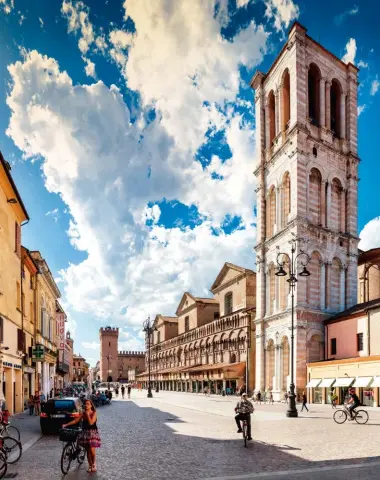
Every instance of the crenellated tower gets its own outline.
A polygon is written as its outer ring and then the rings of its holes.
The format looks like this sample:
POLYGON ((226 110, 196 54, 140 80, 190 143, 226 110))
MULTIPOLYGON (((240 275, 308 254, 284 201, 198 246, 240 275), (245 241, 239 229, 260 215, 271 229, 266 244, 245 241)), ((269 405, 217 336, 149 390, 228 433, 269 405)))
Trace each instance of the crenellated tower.
POLYGON ((109 327, 101 328, 99 332, 100 336, 100 377, 102 382, 106 382, 110 377, 110 381, 116 381, 118 377, 118 343, 119 329, 108 326, 109 327))
POLYGON ((357 191, 359 159, 357 155, 357 68, 351 64, 346 64, 309 36, 303 26, 296 21, 289 31, 288 40, 267 73, 256 72, 250 85, 255 89, 257 163, 255 174, 257 181, 257 246, 256 353, 256 389, 273 391, 275 399, 280 399, 289 386, 290 360, 290 333, 291 317, 288 285, 285 277, 276 277, 276 261, 278 252, 289 252, 291 238, 303 239, 298 243, 298 252, 302 249, 310 255, 310 278, 299 278, 295 301, 295 384, 299 392, 307 385, 306 363, 323 358, 324 342, 323 321, 329 316, 355 304, 357 293, 357 264, 358 246, 357 225, 357 191))

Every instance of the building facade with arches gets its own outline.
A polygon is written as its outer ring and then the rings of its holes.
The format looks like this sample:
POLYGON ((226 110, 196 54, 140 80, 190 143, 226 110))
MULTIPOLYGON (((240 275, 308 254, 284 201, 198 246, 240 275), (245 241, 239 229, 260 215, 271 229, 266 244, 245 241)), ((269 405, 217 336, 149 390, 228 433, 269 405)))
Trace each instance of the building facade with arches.
MULTIPOLYGON (((308 268, 311 274, 308 278, 298 277, 295 299, 295 385, 299 394, 307 384, 307 364, 324 358, 324 320, 329 317, 357 303, 357 259, 358 255, 357 208, 358 157, 357 152, 357 67, 344 63, 321 45, 308 36, 304 27, 295 21, 289 32, 287 42, 267 73, 256 72, 250 84, 255 91, 257 154, 258 161, 255 172, 257 180, 257 207, 258 213, 256 254, 257 260, 256 351, 256 390, 272 391, 278 401, 289 388, 291 317, 289 289, 285 277, 276 277, 278 252, 290 253, 290 239, 299 239, 296 252, 305 251, 311 259, 308 268)), ((285 264, 285 270, 289 272, 289 265, 285 264)))
MULTIPOLYGON (((154 324, 156 329, 150 339, 151 371, 152 384, 159 389, 199 393, 207 388, 212 393, 221 393, 229 388, 231 392, 245 386, 251 391, 254 389, 255 356, 254 326, 256 283, 256 274, 251 270, 226 262, 210 289, 214 296, 210 298, 195 297, 189 292, 184 293, 176 311, 176 316, 157 315, 154 324)), ((137 380, 146 388, 148 383, 148 375, 146 370, 137 380)), ((146 366, 149 364, 148 337, 146 339, 147 353, 146 366)))

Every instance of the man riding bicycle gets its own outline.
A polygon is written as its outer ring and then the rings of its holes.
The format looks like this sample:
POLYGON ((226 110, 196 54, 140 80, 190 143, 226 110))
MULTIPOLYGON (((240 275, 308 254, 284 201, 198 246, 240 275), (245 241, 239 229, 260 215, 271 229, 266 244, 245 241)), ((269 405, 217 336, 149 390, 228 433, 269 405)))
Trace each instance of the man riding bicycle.
POLYGON ((355 392, 355 390, 354 388, 350 388, 349 390, 350 398, 348 402, 347 401, 348 409, 351 418, 348 420, 353 420, 353 410, 359 406, 360 406, 360 401, 358 397, 355 392))
POLYGON ((235 420, 238 427, 238 433, 242 432, 241 424, 240 422, 244 419, 247 423, 247 430, 248 440, 252 440, 251 433, 251 419, 250 415, 254 410, 253 404, 247 399, 247 394, 243 393, 241 396, 241 399, 237 404, 234 411, 238 414, 235 416, 235 420))

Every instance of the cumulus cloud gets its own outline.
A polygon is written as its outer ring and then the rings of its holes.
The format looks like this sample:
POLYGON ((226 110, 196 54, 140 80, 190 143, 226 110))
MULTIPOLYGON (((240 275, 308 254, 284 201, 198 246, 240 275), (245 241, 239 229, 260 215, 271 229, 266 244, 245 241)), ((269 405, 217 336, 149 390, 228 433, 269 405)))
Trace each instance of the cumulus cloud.
POLYGON ((285 28, 288 28, 291 22, 296 19, 299 15, 299 7, 291 0, 265 0, 266 7, 265 16, 269 19, 274 20, 274 26, 277 31, 281 31, 285 28))
POLYGON ((346 10, 338 15, 337 14, 334 18, 335 23, 338 25, 342 24, 346 19, 347 17, 357 15, 359 12, 359 7, 355 5, 353 7, 346 10))
MULTIPOLYGON (((136 33, 125 35, 116 30, 107 37, 110 48, 119 49, 126 58, 114 57, 129 87, 139 94, 141 108, 133 120, 118 87, 108 87, 101 81, 88 85, 73 84, 69 74, 61 70, 57 61, 34 51, 27 53, 23 61, 10 66, 12 86, 7 102, 11 111, 8 134, 28 158, 43 157, 42 168, 48 190, 59 193, 72 215, 68 234, 73 246, 88 253, 85 261, 61 271, 65 298, 72 309, 99 317, 112 318, 117 325, 139 325, 148 314, 172 314, 183 291, 190 290, 197 294, 209 295, 208 289, 225 260, 253 267, 252 247, 255 243, 254 190, 254 132, 250 123, 234 110, 234 104, 242 86, 239 71, 241 64, 251 69, 261 61, 266 47, 267 33, 253 22, 228 42, 220 33, 225 18, 204 1, 182 2, 128 0, 125 13, 135 24, 136 33), (197 208, 202 220, 196 227, 158 225, 161 213, 160 204, 163 198, 197 208), (232 157, 225 161, 215 155, 203 166, 195 157, 200 146, 209 140, 206 134, 223 130, 232 157), (240 217, 241 228, 227 235, 223 229, 226 218, 240 217), (155 121, 147 121, 147 113, 154 109, 155 121)), ((80 33, 93 48, 101 47, 81 31, 85 16, 73 12, 73 4, 64 1, 70 28, 80 33)), ((135 342, 144 342, 137 334, 135 342)), ((82 3, 81 12, 88 12, 82 3)))
POLYGON ((14 6, 14 0, 0 0, 0 9, 1 9, 7 14, 8 14, 13 10, 14 6))
POLYGON ((367 223, 364 227, 360 233, 360 239, 359 248, 365 251, 374 248, 380 248, 380 217, 376 217, 367 223))
POLYGON ((357 50, 356 41, 354 38, 350 38, 350 39, 347 43, 345 49, 345 53, 343 57, 342 56, 342 61, 345 63, 350 63, 354 64, 357 50))
POLYGON ((62 4, 61 11, 68 22, 68 31, 80 34, 78 45, 82 54, 86 54, 90 46, 94 41, 94 34, 92 25, 89 19, 89 8, 81 1, 77 2, 74 4, 70 1, 64 0, 62 4))
POLYGON ((95 65, 92 61, 85 57, 82 57, 86 65, 85 66, 85 72, 87 76, 95 78, 96 76, 95 69, 95 65))
POLYGON ((376 74, 376 78, 371 82, 370 95, 373 96, 377 93, 380 87, 380 83, 377 75, 376 74))

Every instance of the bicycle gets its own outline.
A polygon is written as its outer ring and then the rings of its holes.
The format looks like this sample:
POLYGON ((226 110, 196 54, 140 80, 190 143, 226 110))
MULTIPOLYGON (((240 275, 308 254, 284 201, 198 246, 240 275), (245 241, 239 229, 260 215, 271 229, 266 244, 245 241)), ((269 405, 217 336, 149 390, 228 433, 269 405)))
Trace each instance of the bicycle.
POLYGON ((248 426, 247 421, 245 418, 242 422, 242 432, 244 443, 244 447, 247 448, 248 446, 248 426))
POLYGON ((13 426, 10 422, 2 422, 0 425, 0 436, 9 437, 15 438, 18 441, 20 441, 20 432, 17 427, 13 426))
MULTIPOLYGON (((346 405, 344 405, 342 409, 339 409, 335 411, 333 417, 334 421, 338 424, 342 424, 347 420, 350 415, 350 414, 346 405)), ((354 409, 352 412, 353 414, 353 418, 356 422, 357 423, 363 425, 367 423, 369 419, 368 411, 364 410, 358 410, 354 409)))
POLYGON ((82 431, 82 429, 70 429, 64 428, 59 431, 59 439, 66 443, 63 448, 61 456, 61 470, 64 475, 67 474, 70 469, 71 464, 73 460, 77 459, 79 466, 83 463, 85 458, 86 452, 84 448, 78 444, 78 439, 79 435, 82 431))
POLYGON ((4 454, 7 464, 16 464, 21 457, 22 453, 22 447, 21 442, 12 437, 4 437, 0 436, 0 451, 4 454))

